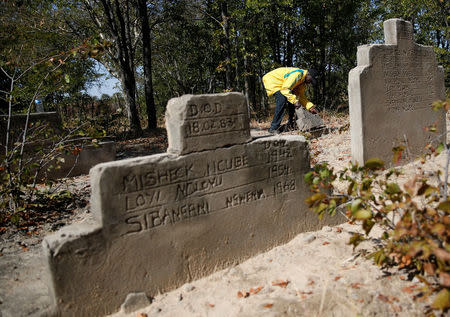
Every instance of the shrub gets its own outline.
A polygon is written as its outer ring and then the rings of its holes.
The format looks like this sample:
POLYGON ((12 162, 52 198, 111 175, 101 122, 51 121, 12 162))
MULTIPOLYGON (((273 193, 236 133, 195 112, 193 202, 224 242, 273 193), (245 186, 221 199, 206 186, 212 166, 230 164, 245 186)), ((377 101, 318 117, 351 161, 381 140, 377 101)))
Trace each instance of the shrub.
MULTIPOLYGON (((425 284, 418 296, 425 297, 436 294, 431 305, 432 309, 448 311, 450 304, 450 203, 448 192, 448 174, 450 158, 450 148, 443 143, 436 147, 427 146, 428 153, 419 159, 423 165, 430 157, 445 153, 446 157, 445 172, 438 170, 431 173, 421 168, 417 169, 417 174, 402 185, 399 179, 404 173, 398 168, 385 169, 385 164, 382 160, 374 158, 367 161, 364 166, 355 165, 337 172, 326 163, 317 164, 312 171, 305 175, 305 179, 314 194, 307 199, 306 203, 321 218, 326 213, 333 215, 337 212, 344 212, 349 221, 361 224, 364 234, 354 233, 348 242, 355 247, 368 238, 375 224, 382 228, 382 234, 377 241, 376 250, 368 256, 378 265, 384 267, 396 267, 407 271, 411 277, 415 276, 425 284), (344 193, 333 192, 337 180, 346 183, 347 189, 344 193)), ((443 108, 448 112, 450 103, 447 101, 433 104, 435 110, 443 108)), ((395 163, 406 147, 402 146, 393 149, 395 163)))

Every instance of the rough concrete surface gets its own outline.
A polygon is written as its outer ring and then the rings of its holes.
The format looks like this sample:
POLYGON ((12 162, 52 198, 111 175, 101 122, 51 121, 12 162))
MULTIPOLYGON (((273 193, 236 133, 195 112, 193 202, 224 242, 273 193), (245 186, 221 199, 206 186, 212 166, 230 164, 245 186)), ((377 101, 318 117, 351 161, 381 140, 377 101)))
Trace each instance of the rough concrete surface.
POLYGON ((244 143, 251 140, 249 125, 249 111, 245 96, 240 93, 232 92, 228 93, 201 95, 187 95, 169 100, 166 112, 166 126, 168 134, 169 144, 167 152, 174 154, 185 154, 205 150, 220 148, 224 146, 244 143))
MULTIPOLYGON (((246 144, 181 156, 165 154, 101 164, 91 169, 92 211, 99 225, 70 226, 51 236, 46 237, 44 243, 52 276, 52 289, 59 312, 65 315, 101 315, 117 311, 129 292, 144 292, 150 297, 239 262, 290 240, 298 233, 318 229, 323 225, 313 213, 309 212, 304 202, 309 192, 303 180, 304 175, 309 169, 309 157, 306 142, 302 136, 289 136, 261 138, 246 144)), ((330 223, 339 223, 343 219, 333 218, 330 223)))
POLYGON ((349 93, 350 121, 352 144, 352 153, 353 161, 363 164, 366 160, 376 157, 382 159, 389 165, 393 155, 392 148, 403 145, 409 149, 403 152, 417 158, 427 144, 438 135, 423 129, 436 123, 439 134, 444 134, 439 138, 445 143, 445 112, 441 110, 436 112, 431 109, 432 102, 445 98, 444 77, 443 69, 437 65, 435 54, 432 47, 414 44, 412 23, 399 19, 391 19, 384 22, 385 44, 364 45, 358 47, 357 60, 357 66, 349 72, 349 93))

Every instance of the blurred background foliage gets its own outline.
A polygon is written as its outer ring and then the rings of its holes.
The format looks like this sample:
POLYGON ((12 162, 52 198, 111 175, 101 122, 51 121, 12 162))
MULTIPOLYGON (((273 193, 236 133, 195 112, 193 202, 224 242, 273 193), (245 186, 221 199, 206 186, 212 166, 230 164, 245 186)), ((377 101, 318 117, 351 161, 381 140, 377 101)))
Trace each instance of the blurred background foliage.
POLYGON ((70 0, 66 1, 28 0, 0 2, 0 66, 10 74, 19 74, 29 67, 33 69, 19 79, 11 92, 9 78, 0 71, 0 113, 7 114, 9 94, 14 97, 14 113, 20 113, 33 98, 36 88, 48 70, 49 65, 41 61, 84 45, 85 49, 74 51, 73 56, 43 81, 38 93, 47 110, 59 110, 66 124, 73 125, 85 120, 102 119, 102 125, 118 121, 117 129, 130 129, 139 134, 142 127, 156 128, 155 117, 161 121, 168 100, 179 95, 239 91, 247 95, 254 118, 263 119, 269 114, 269 103, 262 86, 262 75, 277 67, 288 66, 317 69, 319 75, 317 85, 309 91, 310 97, 321 109, 340 110, 347 108, 347 89, 348 71, 356 65, 356 51, 358 45, 383 42, 382 21, 394 17, 403 18, 413 23, 416 43, 434 46, 438 61, 445 69, 446 88, 450 83, 449 23, 450 2, 442 0, 178 0, 117 0, 70 0), (114 96, 90 96, 85 92, 96 81, 98 64, 102 65, 121 82, 120 93, 114 96))

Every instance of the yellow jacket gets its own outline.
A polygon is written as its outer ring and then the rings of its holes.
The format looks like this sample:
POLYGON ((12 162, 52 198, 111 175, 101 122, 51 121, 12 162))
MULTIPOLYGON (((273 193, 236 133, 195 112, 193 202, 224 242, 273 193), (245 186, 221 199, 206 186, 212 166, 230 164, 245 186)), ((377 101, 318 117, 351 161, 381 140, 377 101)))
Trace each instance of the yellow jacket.
POLYGON ((275 93, 275 92, 279 91, 287 98, 290 103, 294 104, 298 101, 308 110, 315 106, 315 105, 306 98, 305 93, 306 85, 304 81, 308 71, 297 68, 291 67, 282 67, 271 71, 263 76, 263 83, 269 97, 275 93), (300 85, 296 91, 297 95, 293 93, 293 90, 300 85))

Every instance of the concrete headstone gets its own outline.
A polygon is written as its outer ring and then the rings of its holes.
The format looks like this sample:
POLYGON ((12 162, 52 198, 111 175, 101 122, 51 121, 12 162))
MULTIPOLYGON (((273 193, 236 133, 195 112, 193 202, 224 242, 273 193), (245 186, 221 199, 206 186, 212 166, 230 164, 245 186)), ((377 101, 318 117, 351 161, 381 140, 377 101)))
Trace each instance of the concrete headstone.
POLYGON ((357 66, 349 72, 349 88, 350 122, 352 157, 353 161, 362 164, 369 159, 377 157, 388 163, 392 161, 392 148, 401 145, 406 145, 413 157, 423 152, 424 148, 437 134, 424 131, 425 127, 435 124, 441 136, 440 140, 445 142, 445 111, 436 112, 431 109, 431 105, 434 101, 445 98, 444 77, 443 67, 438 66, 433 48, 416 44, 413 38, 413 28, 411 23, 400 19, 391 19, 384 22, 385 44, 364 45, 358 47, 357 58, 357 66))
MULTIPOLYGON (((260 138, 252 142, 180 156, 168 153, 101 164, 91 169, 91 203, 95 223, 73 225, 45 238, 43 245, 46 253, 51 279, 50 286, 57 313, 71 316, 100 315, 117 311, 130 293, 145 293, 147 297, 175 288, 288 241, 301 232, 320 228, 323 224, 305 205, 304 200, 310 193, 302 178, 309 169, 309 155, 307 145, 302 136, 288 136, 260 138)), ((232 118, 240 111, 233 101, 227 113, 232 118)), ((190 104, 185 102, 172 116, 182 116, 190 104)), ((201 96, 205 103, 215 103, 218 96, 201 96)), ((343 220, 331 217, 324 224, 337 224, 343 220)), ((248 127, 248 117, 243 117, 242 126, 248 127)), ((212 133, 211 140, 217 140, 217 135, 212 133)), ((227 109, 225 101, 222 106, 227 109)))
POLYGON ((302 107, 299 108, 295 110, 297 117, 297 118, 296 122, 299 130, 302 131, 309 131, 315 129, 320 128, 324 126, 324 123, 322 119, 318 114, 314 114, 307 110, 302 107))
POLYGON ((171 99, 168 103, 166 113, 166 125, 169 144, 168 153, 177 154, 184 154, 206 150, 214 149, 229 145, 246 143, 251 140, 249 125, 249 114, 246 99, 241 93, 223 93, 222 94, 200 95, 185 95, 181 97, 171 99))

